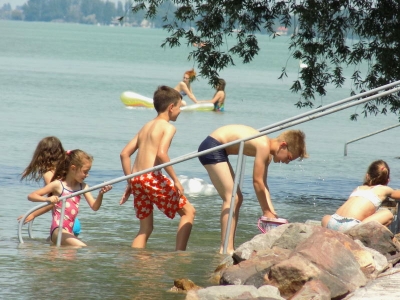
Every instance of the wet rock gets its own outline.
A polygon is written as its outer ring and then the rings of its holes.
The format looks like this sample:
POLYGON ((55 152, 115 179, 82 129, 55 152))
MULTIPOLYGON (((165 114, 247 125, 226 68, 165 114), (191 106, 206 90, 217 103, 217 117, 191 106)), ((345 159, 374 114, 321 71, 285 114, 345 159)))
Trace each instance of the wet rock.
POLYGON ((277 288, 270 286, 264 286, 257 289, 256 287, 248 285, 244 285, 240 286, 214 286, 203 289, 196 291, 190 291, 186 296, 185 300, 207 300, 238 299, 248 299, 279 300, 285 300, 279 294, 279 292, 277 288))
POLYGON ((300 290, 289 299, 294 300, 307 300, 311 299, 316 300, 330 300, 332 297, 329 289, 322 281, 318 280, 312 280, 307 282, 306 282, 300 290))
POLYGON ((204 289, 191 293, 197 297, 192 299, 261 299, 261 297, 276 297, 295 300, 302 299, 343 299, 381 274, 389 269, 400 260, 400 243, 387 228, 376 222, 370 222, 361 224, 345 233, 330 230, 314 224, 293 223, 282 225, 265 234, 257 235, 251 240, 239 246, 232 256, 232 260, 225 260, 215 271, 221 285, 230 285, 204 289), (275 287, 277 292, 274 296, 261 296, 255 292, 267 287, 275 287))
POLYGON ((198 286, 190 280, 189 279, 181 278, 182 279, 178 279, 174 280, 174 287, 173 287, 169 290, 172 292, 187 292, 191 290, 198 290, 203 288, 199 286, 198 286))
POLYGON ((241 262, 226 269, 222 274, 220 282, 221 285, 253 285, 258 288, 265 284, 266 284, 264 277, 267 273, 268 274, 272 266, 288 258, 290 254, 290 251, 284 249, 274 248, 274 250, 268 249, 257 252, 257 255, 248 260, 241 262))
POLYGON ((227 255, 220 264, 214 271, 212 275, 211 274, 210 282, 217 284, 220 282, 222 274, 228 267, 232 266, 236 263, 233 259, 232 256, 227 255))
POLYGON ((272 267, 269 277, 270 284, 278 287, 283 297, 290 297, 300 290, 305 283, 314 279, 320 280, 329 288, 332 298, 343 296, 353 291, 367 283, 367 279, 360 268, 360 266, 352 252, 355 249, 359 251, 362 250, 355 242, 343 234, 320 227, 314 227, 313 232, 309 237, 301 242, 292 252, 288 260, 286 260, 272 267))
POLYGON ((345 234, 349 235, 352 239, 356 240, 360 240, 365 246, 376 250, 382 254, 386 256, 390 256, 396 254, 399 250, 393 240, 394 236, 392 232, 386 227, 376 221, 372 221, 367 223, 362 223, 356 226, 345 232, 345 234))
POLYGON ((292 224, 285 224, 278 227, 271 231, 267 234, 261 234, 257 235, 251 240, 240 245, 235 251, 232 256, 235 262, 238 263, 244 260, 248 259, 259 251, 272 248, 272 246, 277 239, 281 237, 282 233, 284 233, 288 226, 292 224))

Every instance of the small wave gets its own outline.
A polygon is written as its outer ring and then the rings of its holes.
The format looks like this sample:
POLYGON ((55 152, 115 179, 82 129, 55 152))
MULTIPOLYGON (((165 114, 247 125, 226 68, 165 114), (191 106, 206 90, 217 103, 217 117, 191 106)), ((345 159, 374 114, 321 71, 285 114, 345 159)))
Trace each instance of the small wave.
POLYGON ((199 178, 188 178, 190 177, 183 175, 178 176, 178 177, 184 189, 185 194, 190 194, 209 195, 213 195, 217 194, 215 187, 204 180, 199 178))

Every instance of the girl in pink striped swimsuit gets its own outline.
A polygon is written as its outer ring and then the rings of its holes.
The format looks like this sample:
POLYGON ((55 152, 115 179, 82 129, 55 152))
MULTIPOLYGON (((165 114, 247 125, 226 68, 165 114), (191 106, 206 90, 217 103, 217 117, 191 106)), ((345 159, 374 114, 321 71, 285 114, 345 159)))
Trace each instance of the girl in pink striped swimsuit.
MULTIPOLYGON (((58 198, 90 188, 84 181, 88 176, 92 165, 93 157, 81 150, 77 149, 76 150, 68 151, 64 161, 58 165, 54 174, 53 179, 58 179, 51 182, 44 187, 29 194, 28 199, 34 202, 47 202, 55 204, 52 210, 52 222, 50 231, 52 243, 56 243, 58 238, 62 204, 58 198)), ((72 230, 75 219, 78 213, 81 194, 66 199, 66 205, 64 217, 62 221, 62 232, 61 245, 75 246, 80 247, 87 246, 73 234, 72 230)), ((95 200, 90 192, 82 193, 92 210, 97 211, 102 204, 103 194, 112 189, 112 185, 107 185, 100 189, 98 196, 95 200)))

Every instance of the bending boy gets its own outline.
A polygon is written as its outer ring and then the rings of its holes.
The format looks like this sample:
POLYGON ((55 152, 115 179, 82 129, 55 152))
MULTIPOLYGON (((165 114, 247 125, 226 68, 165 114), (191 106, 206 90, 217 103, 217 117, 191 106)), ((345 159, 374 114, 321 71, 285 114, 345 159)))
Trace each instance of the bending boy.
MULTIPOLYGON (((278 137, 271 139, 266 136, 263 136, 244 142, 244 155, 254 157, 253 178, 253 186, 264 216, 271 218, 279 218, 272 204, 267 181, 268 167, 272 160, 276 163, 281 162, 288 164, 289 162, 298 158, 304 158, 308 157, 306 152, 305 135, 301 130, 289 130, 280 134, 278 137)), ((221 240, 220 253, 223 253, 223 247, 227 226, 234 182, 234 174, 233 169, 228 159, 228 155, 237 155, 239 150, 239 143, 224 148, 199 157, 199 160, 206 169, 212 182, 223 201, 220 220, 221 226, 221 240)), ((208 136, 200 145, 198 151, 203 151, 224 144, 248 137, 254 135, 259 134, 259 131, 251 127, 243 125, 227 125, 217 129, 208 136)), ((234 240, 240 209, 243 199, 244 198, 239 188, 235 197, 235 204, 228 244, 227 252, 231 254, 234 250, 234 240)))
MULTIPOLYGON (((138 233, 132 243, 132 247, 137 248, 145 248, 147 241, 153 230, 153 203, 168 217, 173 219, 177 212, 181 217, 176 238, 176 250, 186 250, 187 243, 190 235, 195 215, 195 210, 183 194, 184 190, 175 173, 172 166, 169 166, 164 168, 172 180, 172 182, 159 171, 155 171, 144 174, 129 180, 123 196, 120 201, 121 204, 125 203, 132 192, 134 196, 134 207, 136 212, 136 216, 140 219, 140 228, 138 233)), ((159 165, 169 162, 168 150, 176 130, 176 128, 169 121, 175 121, 180 113, 182 97, 176 90, 166 86, 161 86, 155 91, 153 99, 155 108, 157 112, 157 117, 144 125, 136 135, 125 147, 120 154, 123 171, 127 175, 159 165), (132 168, 130 156, 137 151, 138 151, 132 168)))

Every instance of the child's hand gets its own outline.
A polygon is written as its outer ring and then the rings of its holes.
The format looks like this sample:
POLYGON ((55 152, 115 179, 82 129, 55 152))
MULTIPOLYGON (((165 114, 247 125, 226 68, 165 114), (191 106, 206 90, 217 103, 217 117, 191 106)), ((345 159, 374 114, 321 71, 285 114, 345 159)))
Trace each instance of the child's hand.
POLYGON ((121 198, 119 204, 121 205, 125 203, 128 199, 131 193, 131 186, 132 185, 128 184, 125 189, 124 193, 121 198))
MULTIPOLYGON (((26 224, 34 220, 34 216, 31 214, 27 216, 25 220, 24 224, 26 224)), ((17 220, 19 222, 20 222, 24 215, 22 215, 18 217, 17 220)))
POLYGON ((47 198, 47 201, 53 204, 55 204, 59 202, 59 197, 57 196, 53 196, 55 195, 52 196, 47 198))
POLYGON ((103 194, 111 190, 112 189, 112 185, 107 185, 102 188, 101 189, 99 192, 101 194, 103 194))
POLYGON ((184 189, 180 182, 181 181, 177 181, 173 183, 175 184, 174 185, 180 195, 183 195, 184 193, 184 189))

